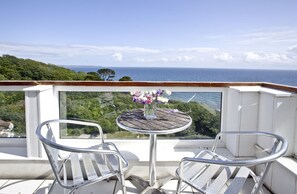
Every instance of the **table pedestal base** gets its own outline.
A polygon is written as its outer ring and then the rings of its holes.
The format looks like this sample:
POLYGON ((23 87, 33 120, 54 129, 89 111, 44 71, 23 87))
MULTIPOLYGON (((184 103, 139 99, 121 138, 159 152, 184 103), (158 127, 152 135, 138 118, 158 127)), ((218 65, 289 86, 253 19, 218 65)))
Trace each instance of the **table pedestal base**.
POLYGON ((128 178, 133 185, 138 189, 142 191, 141 194, 167 194, 169 193, 161 189, 162 186, 167 182, 172 179, 172 176, 170 176, 157 180, 152 187, 149 183, 149 181, 144 180, 141 178, 137 176, 131 176, 128 178))
POLYGON ((149 181, 146 181, 138 177, 134 176, 130 177, 132 184, 137 188, 142 191, 141 194, 166 194, 167 192, 160 189, 165 183, 165 182, 169 181, 172 177, 169 178, 167 177, 157 181, 156 171, 157 143, 157 134, 170 134, 174 133, 179 132, 186 129, 191 126, 192 122, 192 118, 184 113, 179 111, 173 112, 169 109, 157 109, 157 118, 153 120, 148 120, 143 117, 143 110, 137 109, 132 111, 128 111, 121 114, 116 120, 118 126, 126 130, 142 134, 148 134, 150 137, 149 160, 149 181))

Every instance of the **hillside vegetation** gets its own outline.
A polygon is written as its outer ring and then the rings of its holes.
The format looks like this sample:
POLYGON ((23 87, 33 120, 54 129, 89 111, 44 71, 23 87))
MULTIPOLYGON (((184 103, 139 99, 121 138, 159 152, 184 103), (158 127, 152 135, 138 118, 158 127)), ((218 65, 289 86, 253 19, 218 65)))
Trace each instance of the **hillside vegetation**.
POLYGON ((66 68, 51 64, 47 64, 29 59, 23 59, 8 55, 4 55, 1 57, 0 55, 0 80, 85 80, 90 79, 87 73, 80 72, 78 73, 74 71, 70 70, 66 68))
MULTIPOLYGON (((138 136, 121 130, 117 125, 115 121, 117 116, 124 111, 130 110, 136 108, 142 108, 143 106, 133 102, 130 93, 115 92, 111 93, 105 92, 60 92, 60 118, 65 118, 94 121, 100 124, 109 138, 126 138, 138 136)), ((90 72, 86 73, 73 71, 65 68, 50 64, 47 64, 29 59, 21 59, 13 56, 3 55, 0 59, 0 80, 91 80, 107 80, 111 81, 115 74, 114 70, 106 69, 102 69, 95 72, 90 72)), ((193 123, 190 128, 182 132, 170 135, 166 135, 167 137, 190 138, 213 138, 220 129, 220 111, 211 112, 198 102, 191 102, 187 103, 169 99, 169 103, 164 105, 157 106, 163 108, 177 109, 181 111, 186 112, 192 117, 193 123)), ((24 92, 0 92, 0 119, 7 121, 11 121, 14 125, 14 129, 15 137, 26 137, 25 119, 24 92)), ((62 132, 62 136, 66 137, 80 137, 97 136, 96 131, 89 129, 85 129, 78 131, 69 127, 66 132, 62 132)), ((126 81, 133 81, 128 75, 121 78, 126 81)))

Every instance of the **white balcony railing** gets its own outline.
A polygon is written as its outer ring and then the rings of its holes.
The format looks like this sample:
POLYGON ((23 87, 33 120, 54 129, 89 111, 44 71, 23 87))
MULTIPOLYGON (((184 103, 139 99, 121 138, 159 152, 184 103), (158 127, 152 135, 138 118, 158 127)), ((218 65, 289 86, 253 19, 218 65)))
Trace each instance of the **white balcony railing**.
MULTIPOLYGON (((271 132, 281 135, 287 139, 289 143, 289 148, 286 155, 288 160, 282 158, 271 170, 280 173, 290 169, 285 176, 297 178, 297 172, 292 167, 296 163, 293 163, 290 157, 297 153, 297 129, 296 125, 297 115, 297 98, 296 96, 297 88, 293 87, 264 83, 224 83, 174 82, 65 82, 45 81, 43 82, 0 82, 0 91, 24 91, 25 98, 26 138, 0 138, 0 165, 5 165, 5 168, 10 169, 2 173, 1 177, 13 177, 14 172, 17 172, 20 165, 26 163, 26 167, 22 167, 23 173, 18 176, 37 177, 42 177, 48 173, 49 169, 46 165, 46 158, 43 150, 35 134, 35 130, 38 124, 49 119, 56 119, 61 116, 60 99, 59 92, 128 92, 138 90, 163 89, 167 89, 173 92, 213 92, 220 93, 222 98, 221 103, 221 117, 220 130, 224 131, 231 130, 237 130, 241 131, 252 130, 271 132), (36 164, 45 164, 44 168, 42 165, 38 171, 32 171, 30 164, 36 164)), ((170 173, 175 169, 181 157, 193 155, 200 148, 211 147, 213 139, 197 139, 185 140, 177 139, 166 139, 158 140, 158 164, 167 163, 159 175, 170 173)), ((147 166, 148 154, 143 154, 143 149, 149 149, 148 141, 143 141, 141 145, 137 139, 113 139, 117 146, 126 153, 127 158, 133 166, 147 166), (139 146, 135 146, 136 142, 139 146)), ((254 149, 251 149, 251 144, 258 140, 247 139, 243 140, 236 139, 226 142, 226 147, 221 148, 223 153, 228 154, 250 156, 255 156, 254 149), (244 149, 238 149, 240 144, 244 144, 244 149)), ((265 184, 271 189, 278 191, 279 187, 278 179, 274 180, 272 172, 265 184)), ((75 139, 75 143, 79 143, 87 145, 96 144, 96 140, 79 140, 75 139)), ((63 141, 74 141, 71 139, 63 139, 63 141)), ((133 174, 133 168, 128 172, 133 174)), ((294 178, 294 188, 297 184, 294 178)))

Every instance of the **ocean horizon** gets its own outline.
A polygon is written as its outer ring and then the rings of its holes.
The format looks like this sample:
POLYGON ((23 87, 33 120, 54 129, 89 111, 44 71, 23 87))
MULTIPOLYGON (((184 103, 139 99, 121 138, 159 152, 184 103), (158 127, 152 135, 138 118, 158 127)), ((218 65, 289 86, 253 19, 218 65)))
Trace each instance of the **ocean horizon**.
POLYGON ((64 68, 68 68, 77 72, 95 72, 99 69, 104 68, 108 68, 114 70, 116 74, 114 80, 118 80, 124 76, 130 76, 133 81, 190 81, 223 82, 269 82, 278 84, 282 84, 292 86, 297 86, 297 70, 282 70, 250 69, 226 69, 204 68, 176 68, 154 67, 118 67, 84 66, 68 66, 64 68))

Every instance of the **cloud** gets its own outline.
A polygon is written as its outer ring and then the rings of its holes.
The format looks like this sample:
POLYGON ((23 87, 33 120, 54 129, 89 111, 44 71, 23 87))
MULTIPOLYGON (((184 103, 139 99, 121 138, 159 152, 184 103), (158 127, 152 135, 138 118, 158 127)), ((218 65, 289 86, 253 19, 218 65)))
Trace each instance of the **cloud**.
POLYGON ((180 62, 189 62, 194 61, 197 59, 193 56, 189 56, 185 55, 186 56, 180 56, 176 57, 176 60, 180 62))
POLYGON ((133 59, 137 62, 145 62, 146 60, 144 58, 140 57, 136 57, 133 59))
POLYGON ((293 54, 297 54, 297 45, 296 45, 289 47, 287 50, 288 52, 293 54))
POLYGON ((185 48, 169 49, 165 49, 164 52, 176 52, 180 53, 189 52, 204 53, 206 53, 218 51, 218 48, 204 47, 192 47, 190 48, 185 48))
POLYGON ((220 53, 222 54, 214 55, 214 59, 225 62, 230 62, 234 61, 234 60, 233 56, 229 53, 220 53))
POLYGON ((123 53, 141 53, 139 54, 148 53, 159 53, 160 51, 161 50, 153 49, 138 47, 120 46, 103 46, 85 45, 71 45, 74 47, 86 50, 93 51, 100 53, 120 52, 123 53))
MULTIPOLYGON (((157 65, 182 67, 186 66, 199 67, 204 67, 206 64, 212 67, 236 67, 242 67, 242 65, 257 68, 260 64, 264 66, 274 65, 274 67, 281 64, 282 67, 286 66, 290 68, 295 64, 297 64, 297 43, 292 43, 293 46, 287 46, 282 49, 276 49, 272 51, 268 49, 255 47, 257 49, 249 48, 245 48, 238 45, 234 48, 228 48, 202 47, 176 48, 154 49, 141 47, 119 46, 107 46, 85 45, 29 45, 21 44, 1 43, 0 41, 0 54, 9 54, 24 58, 29 58, 49 63, 64 65, 91 65, 106 64, 111 66, 116 65, 121 61, 121 65, 157 66, 157 65)), ((256 34, 252 36, 257 36, 256 34)), ((259 34, 258 36, 263 36, 259 34)))
POLYGON ((77 52, 73 50, 70 52, 68 52, 66 51, 70 49, 65 49, 64 47, 40 45, 35 45, 15 44, 10 44, 0 43, 0 50, 2 50, 2 52, 6 52, 3 54, 13 54, 17 55, 22 54, 28 54, 34 56, 51 56, 68 55, 72 55, 77 52))
POLYGON ((253 32, 241 34, 237 36, 235 36, 235 43, 244 44, 269 44, 267 45, 273 44, 286 43, 290 43, 297 42, 297 29, 291 29, 279 28, 281 29, 265 30, 260 30, 253 32))
POLYGON ((119 53, 115 53, 111 56, 115 59, 114 60, 121 62, 123 58, 123 54, 118 52, 119 53))
POLYGON ((245 53, 246 59, 246 61, 258 61, 264 58, 262 57, 258 54, 253 52, 247 52, 245 53))
POLYGON ((261 53, 249 52, 245 52, 245 60, 248 62, 260 62, 277 63, 288 63, 292 62, 290 58, 286 55, 285 54, 271 53, 261 53))
POLYGON ((134 53, 143 54, 158 53, 161 51, 147 48, 135 47, 131 47, 123 46, 125 47, 115 46, 106 46, 80 45, 33 45, 17 44, 1 43, 0 41, 0 49, 4 52, 15 54, 21 54, 19 53, 26 54, 36 55, 59 56, 73 56, 96 55, 105 55, 117 53, 129 53, 136 54, 134 53))
POLYGON ((183 63, 193 62, 197 61, 196 57, 192 56, 189 56, 186 55, 182 56, 169 56, 160 58, 160 61, 163 62, 167 63, 168 62, 185 62, 183 63))
POLYGON ((166 63, 170 61, 167 57, 163 57, 162 56, 161 61, 166 63))

